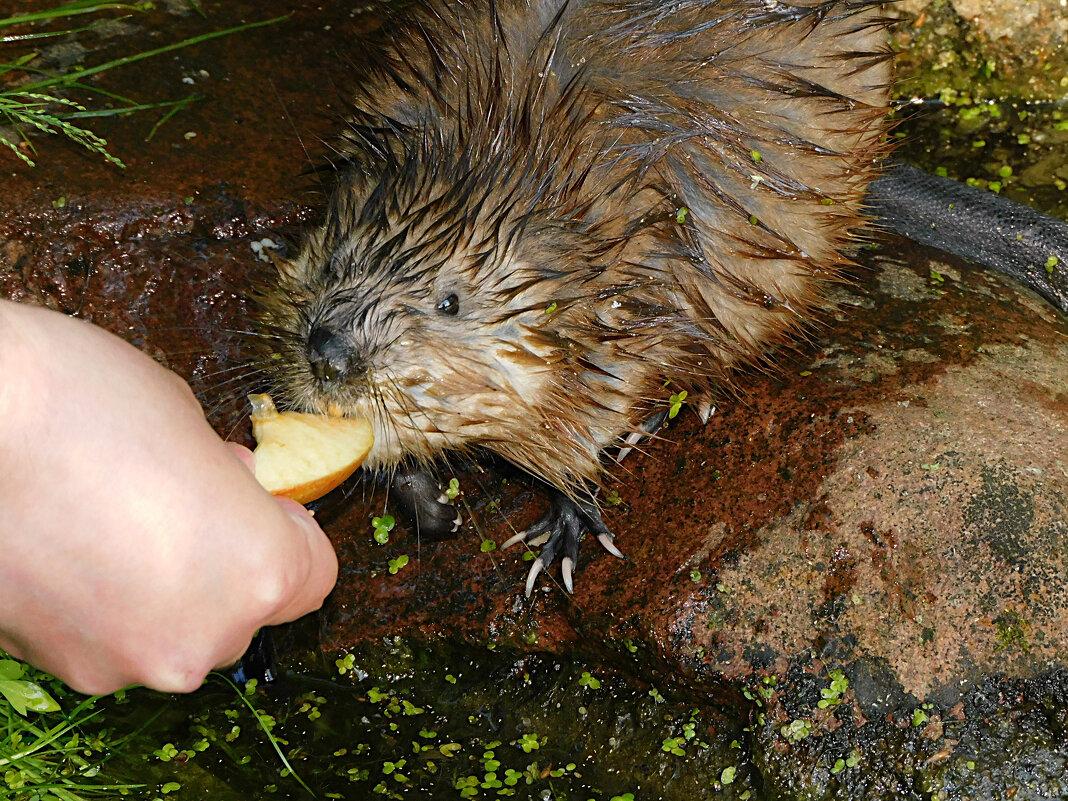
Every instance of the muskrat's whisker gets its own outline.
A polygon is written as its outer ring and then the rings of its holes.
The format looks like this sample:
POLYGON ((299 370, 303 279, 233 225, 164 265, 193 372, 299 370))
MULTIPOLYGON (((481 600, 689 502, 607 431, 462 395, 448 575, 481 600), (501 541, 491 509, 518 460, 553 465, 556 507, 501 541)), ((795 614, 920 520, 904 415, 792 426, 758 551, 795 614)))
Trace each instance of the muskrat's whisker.
POLYGON ((249 390, 256 388, 255 378, 257 374, 244 374, 225 381, 212 384, 194 393, 201 402, 206 402, 209 396, 217 399, 214 403, 205 413, 209 417, 215 412, 229 404, 238 403, 240 398, 247 394, 249 390), (235 386, 239 391, 234 391, 235 386))
POLYGON ((260 360, 255 362, 246 362, 238 364, 230 365, 206 372, 199 372, 196 377, 202 381, 210 381, 218 377, 231 375, 238 372, 242 375, 265 373, 269 365, 269 360, 260 360))

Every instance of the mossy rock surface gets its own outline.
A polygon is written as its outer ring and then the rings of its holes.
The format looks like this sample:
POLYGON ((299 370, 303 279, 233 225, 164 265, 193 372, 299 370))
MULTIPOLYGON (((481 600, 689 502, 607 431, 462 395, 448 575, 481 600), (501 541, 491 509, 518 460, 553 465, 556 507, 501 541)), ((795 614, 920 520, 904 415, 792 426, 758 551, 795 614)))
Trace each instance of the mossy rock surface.
POLYGON ((1027 101, 1063 101, 1068 95, 1068 19, 1068 13, 1058 0, 904 0, 891 6, 889 12, 904 19, 894 30, 893 41, 900 54, 898 61, 899 96, 941 98, 952 103, 965 99, 980 101, 1014 98, 1027 101))

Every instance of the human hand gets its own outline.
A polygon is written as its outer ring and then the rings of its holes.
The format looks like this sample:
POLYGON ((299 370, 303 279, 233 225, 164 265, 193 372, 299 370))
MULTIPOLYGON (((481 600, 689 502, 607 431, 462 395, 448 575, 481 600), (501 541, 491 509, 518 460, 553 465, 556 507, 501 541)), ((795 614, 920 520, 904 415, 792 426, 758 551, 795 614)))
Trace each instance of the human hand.
POLYGON ((240 456, 214 433, 186 383, 137 350, 104 330, 54 312, 0 300, 0 575, 0 648, 61 678, 81 693, 102 694, 134 683, 175 692, 195 690, 212 668, 233 663, 244 653, 256 628, 292 620, 319 607, 336 580, 337 562, 330 542, 305 509, 292 501, 272 498, 258 485, 248 467, 251 454, 240 456))

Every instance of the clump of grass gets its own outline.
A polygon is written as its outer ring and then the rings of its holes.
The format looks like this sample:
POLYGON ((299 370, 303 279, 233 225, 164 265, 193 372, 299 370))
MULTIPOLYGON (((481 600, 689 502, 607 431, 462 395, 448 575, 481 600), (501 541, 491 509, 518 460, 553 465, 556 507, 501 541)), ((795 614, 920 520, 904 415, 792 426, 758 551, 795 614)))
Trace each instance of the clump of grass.
MULTIPOLYGON (((106 140, 89 130, 73 123, 64 115, 64 111, 87 111, 85 107, 68 99, 45 94, 22 92, 0 93, 0 113, 15 129, 25 142, 30 142, 23 133, 24 128, 31 127, 48 134, 61 134, 119 167, 125 167, 124 163, 108 151, 106 140)), ((0 142, 7 147, 19 158, 31 167, 36 163, 20 149, 17 143, 0 134, 0 142)))
POLYGON ((14 801, 81 801, 102 794, 127 793, 142 786, 133 784, 109 784, 100 776, 103 763, 119 750, 125 739, 112 739, 108 731, 88 732, 82 728, 99 713, 93 709, 98 697, 87 697, 65 712, 52 693, 64 698, 74 697, 55 679, 0 653, 0 793, 0 797, 14 801))
MULTIPOLYGON (((104 797, 126 796, 149 785, 113 781, 105 771, 105 762, 128 751, 145 754, 145 740, 138 737, 164 712, 162 707, 134 731, 119 735, 100 718, 101 710, 95 708, 103 696, 86 697, 75 693, 58 680, 0 652, 0 799, 15 801, 90 801, 104 797)), ((285 769, 283 775, 290 775, 310 794, 314 795, 292 766, 272 732, 274 719, 254 706, 250 699, 257 689, 255 680, 240 688, 225 674, 213 673, 213 677, 227 685, 251 713, 285 769)), ((163 762, 180 753, 169 743, 153 754, 163 762)), ((125 700, 125 690, 115 694, 119 704, 125 700)), ((186 752, 189 759, 195 755, 193 750, 186 752)))
MULTIPOLYGON (((0 134, 0 143, 28 165, 34 166, 34 162, 20 146, 23 142, 31 153, 37 154, 26 132, 32 130, 64 136, 120 168, 124 163, 107 149, 107 140, 75 121, 90 118, 128 114, 136 111, 168 109, 149 135, 149 140, 160 125, 189 104, 202 98, 193 94, 181 100, 144 104, 85 83, 85 79, 141 60, 242 31, 275 23, 287 17, 277 17, 204 34, 150 50, 118 58, 92 67, 53 74, 31 66, 38 54, 33 52, 22 55, 10 62, 0 61, 0 76, 12 86, 0 92, 0 119, 12 126, 19 136, 16 142, 0 134), (100 108, 91 108, 67 96, 73 94, 106 99, 111 105, 100 108)), ((114 18, 99 20, 87 26, 9 35, 1 34, 6 29, 108 11, 129 11, 122 18, 154 8, 151 2, 121 3, 75 0, 43 11, 0 18, 0 44, 28 41, 71 34, 89 30, 114 18)))

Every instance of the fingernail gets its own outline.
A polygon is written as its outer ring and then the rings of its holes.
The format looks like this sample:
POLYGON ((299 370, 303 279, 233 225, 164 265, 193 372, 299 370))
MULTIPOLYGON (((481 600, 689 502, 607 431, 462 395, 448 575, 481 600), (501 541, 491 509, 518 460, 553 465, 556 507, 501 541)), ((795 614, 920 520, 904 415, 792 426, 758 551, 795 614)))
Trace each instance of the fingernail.
POLYGON ((287 498, 278 498, 277 500, 283 507, 287 513, 294 521, 308 532, 322 533, 322 529, 314 518, 311 512, 297 502, 287 498))
POLYGON ((230 442, 224 443, 238 459, 254 474, 255 472, 255 457, 253 452, 246 447, 236 443, 230 442))

